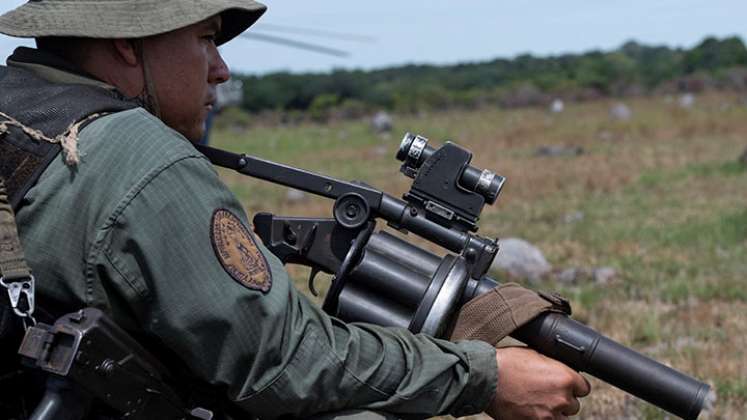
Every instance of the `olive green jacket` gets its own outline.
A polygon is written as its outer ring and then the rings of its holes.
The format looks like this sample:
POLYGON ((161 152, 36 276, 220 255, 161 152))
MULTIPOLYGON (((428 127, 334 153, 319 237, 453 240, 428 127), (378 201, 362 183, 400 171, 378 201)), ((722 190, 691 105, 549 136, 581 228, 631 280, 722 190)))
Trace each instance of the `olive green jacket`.
MULTIPOLYGON (((327 315, 293 287, 281 263, 259 243, 271 276, 271 288, 266 292, 245 286, 228 272, 214 248, 210 222, 216 210, 223 209, 234 215, 246 226, 250 226, 241 205, 223 183, 209 161, 184 138, 141 108, 101 117, 83 129, 79 137, 80 163, 76 168, 66 166, 61 156, 52 163, 28 194, 16 217, 28 260, 37 278, 38 304, 75 309, 91 305, 109 312, 120 325, 146 336, 168 348, 198 379, 226 390, 229 398, 246 411, 267 419, 285 415, 303 418, 315 413, 360 408, 426 417, 443 413, 462 415, 483 411, 496 391, 497 373, 494 348, 477 340, 452 343, 398 329, 362 324, 347 324, 327 315)), ((66 79, 61 70, 24 66, 47 78, 66 79)), ((76 75, 75 83, 89 83, 76 75)))

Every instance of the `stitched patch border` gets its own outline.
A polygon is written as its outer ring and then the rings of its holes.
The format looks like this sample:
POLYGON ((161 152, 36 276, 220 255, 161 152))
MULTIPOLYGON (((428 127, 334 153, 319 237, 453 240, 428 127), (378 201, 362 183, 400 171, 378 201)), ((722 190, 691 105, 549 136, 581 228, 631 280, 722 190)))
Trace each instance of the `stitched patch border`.
POLYGON ((258 247, 255 239, 238 217, 228 210, 220 208, 213 212, 210 231, 211 243, 217 257, 225 271, 235 280, 245 287, 267 293, 272 288, 272 277, 267 260, 258 247))

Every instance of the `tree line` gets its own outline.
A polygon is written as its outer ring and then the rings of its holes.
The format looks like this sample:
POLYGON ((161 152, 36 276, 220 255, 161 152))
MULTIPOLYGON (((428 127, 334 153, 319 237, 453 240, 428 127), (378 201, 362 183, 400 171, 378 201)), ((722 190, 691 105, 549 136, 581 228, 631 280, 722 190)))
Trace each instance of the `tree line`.
POLYGON ((631 41, 611 52, 596 51, 547 57, 537 57, 527 54, 510 59, 497 59, 485 62, 444 66, 412 65, 368 71, 356 70, 336 70, 329 73, 313 74, 274 73, 261 76, 236 75, 243 83, 244 94, 241 108, 252 113, 269 110, 304 111, 323 117, 332 109, 344 115, 356 116, 374 109, 384 109, 402 112, 413 112, 430 109, 467 108, 488 104, 510 107, 542 104, 557 97, 573 100, 581 100, 606 96, 619 96, 650 93, 657 90, 688 91, 714 87, 745 89, 747 85, 747 48, 738 36, 721 39, 709 37, 691 49, 650 46, 631 41))

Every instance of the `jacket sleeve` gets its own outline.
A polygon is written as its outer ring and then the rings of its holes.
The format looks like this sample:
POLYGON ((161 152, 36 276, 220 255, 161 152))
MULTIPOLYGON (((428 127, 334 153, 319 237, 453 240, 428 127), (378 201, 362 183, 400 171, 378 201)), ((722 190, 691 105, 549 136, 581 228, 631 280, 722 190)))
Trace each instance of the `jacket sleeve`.
POLYGON ((250 227, 240 204, 222 183, 208 161, 198 157, 185 157, 153 170, 130 190, 100 231, 100 237, 90 255, 90 276, 103 283, 110 301, 118 305, 117 312, 134 317, 142 330, 171 349, 201 380, 227 389, 229 398, 245 410, 266 419, 287 415, 296 417, 351 408, 370 409, 425 417, 446 413, 460 416, 483 411, 496 391, 495 350, 486 343, 471 341, 452 343, 398 329, 362 324, 347 324, 329 316, 294 289, 281 263, 250 233, 250 238, 264 257, 271 286, 265 291, 236 279, 243 274, 230 271, 219 255, 221 246, 210 226, 217 209, 237 217, 246 228, 250 227))

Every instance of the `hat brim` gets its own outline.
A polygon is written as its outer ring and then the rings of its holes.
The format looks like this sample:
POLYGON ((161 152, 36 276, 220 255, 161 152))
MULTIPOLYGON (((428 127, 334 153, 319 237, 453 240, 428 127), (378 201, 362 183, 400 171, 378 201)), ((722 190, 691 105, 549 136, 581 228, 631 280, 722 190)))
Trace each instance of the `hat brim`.
POLYGON ((222 20, 221 31, 216 40, 216 45, 221 45, 229 41, 242 33, 251 26, 263 15, 266 10, 266 6, 262 5, 261 9, 248 10, 235 8, 226 10, 221 13, 222 20))
POLYGON ((223 20, 221 32, 216 40, 219 45, 232 39, 254 24, 266 10, 266 6, 253 0, 158 0, 72 1, 50 1, 28 2, 21 6, 0 16, 0 33, 16 37, 39 37, 60 36, 113 39, 118 38, 142 38, 172 31, 200 22, 212 16, 220 14, 223 20))

